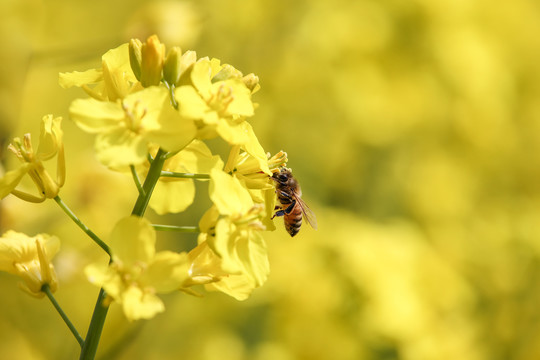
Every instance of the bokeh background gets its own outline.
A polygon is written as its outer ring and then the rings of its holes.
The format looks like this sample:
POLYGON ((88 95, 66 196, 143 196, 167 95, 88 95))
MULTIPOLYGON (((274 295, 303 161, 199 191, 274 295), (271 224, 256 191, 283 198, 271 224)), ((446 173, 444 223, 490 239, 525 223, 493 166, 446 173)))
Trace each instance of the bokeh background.
MULTIPOLYGON (((319 231, 306 227, 292 240, 281 227, 267 235, 271 268, 270 280, 243 303, 219 293, 208 293, 201 299, 178 293, 165 296, 167 311, 150 321, 128 323, 116 305, 110 310, 98 356, 102 359, 290 360, 297 359, 407 359, 526 360, 540 357, 540 4, 532 0, 505 1, 464 0, 144 1, 1 0, 0 5, 0 155, 5 170, 16 166, 13 157, 5 151, 10 138, 30 131, 37 137, 41 117, 49 112, 63 117, 68 165, 67 183, 60 195, 95 232, 105 238, 116 221, 130 212, 137 193, 129 177, 109 172, 92 157, 92 137, 84 134, 67 119, 70 100, 85 96, 80 89, 61 90, 57 73, 99 67, 101 54, 135 36, 143 39, 154 32, 169 46, 177 45, 234 65, 244 73, 255 72, 260 78, 262 90, 254 96, 260 106, 251 122, 264 148, 271 153, 287 150, 293 171, 303 186, 304 197, 318 216, 319 231)), ((61 237, 62 250, 55 259, 61 283, 56 296, 81 333, 85 335, 98 290, 85 281, 81 269, 102 255, 51 200, 35 206, 10 196, 0 202, 0 233, 10 228, 32 234, 47 232, 61 237)), ((77 359, 78 345, 46 299, 32 299, 17 288, 18 278, 0 273, 0 359, 77 359)), ((182 215, 165 217, 161 222, 192 226, 208 205, 205 183, 200 183, 196 203, 182 215)), ((196 237, 162 234, 159 247, 192 247, 196 237)))

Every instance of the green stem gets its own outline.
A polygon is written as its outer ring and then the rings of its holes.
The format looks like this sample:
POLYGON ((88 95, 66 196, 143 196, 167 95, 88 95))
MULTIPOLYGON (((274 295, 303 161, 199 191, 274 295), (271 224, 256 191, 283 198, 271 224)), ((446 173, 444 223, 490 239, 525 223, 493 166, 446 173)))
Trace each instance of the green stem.
POLYGON ((167 171, 161 171, 161 176, 164 177, 180 178, 199 179, 210 179, 210 175, 208 174, 200 174, 186 173, 182 173, 167 171))
MULTIPOLYGON (((93 360, 95 357, 104 325, 108 310, 108 305, 105 305, 105 300, 107 297, 106 291, 102 288, 99 293, 88 331, 80 357, 80 360, 93 360)), ((156 183, 159 179, 162 168, 165 161, 165 152, 160 148, 150 166, 147 176, 140 192, 133 209, 132 215, 143 216, 147 207, 149 201, 156 183)))
POLYGON ((162 225, 152 224, 152 226, 155 230, 160 231, 171 231, 189 233, 196 233, 200 231, 198 226, 182 226, 166 225, 162 225))
POLYGON ((144 189, 143 191, 142 185, 139 178, 134 165, 130 165, 130 168, 132 176, 136 186, 139 193, 144 195, 144 189))
POLYGON ((80 360, 93 360, 95 357, 99 343, 105 320, 108 310, 109 306, 104 304, 104 302, 107 297, 106 291, 102 288, 99 293, 85 341, 81 351, 80 360))
POLYGON ((166 152, 160 148, 150 166, 147 176, 143 185, 143 193, 140 193, 138 197, 134 207, 132 211, 132 215, 143 216, 145 212, 154 188, 156 184, 159 179, 164 163, 166 159, 166 152))
POLYGON ((104 242, 93 232, 76 216, 62 200, 58 195, 54 199, 57 203, 68 216, 99 246, 111 257, 111 251, 108 245, 104 242))
POLYGON ((177 111, 179 106, 177 101, 176 100, 174 90, 175 90, 175 86, 173 83, 172 85, 167 82, 168 81, 163 81, 163 82, 169 91, 169 94, 172 106, 173 106, 177 111))
POLYGON ((81 347, 85 346, 84 345, 84 341, 78 332, 65 313, 56 300, 51 291, 49 284, 44 284, 41 289, 47 296, 55 308, 66 324, 74 336, 81 347))

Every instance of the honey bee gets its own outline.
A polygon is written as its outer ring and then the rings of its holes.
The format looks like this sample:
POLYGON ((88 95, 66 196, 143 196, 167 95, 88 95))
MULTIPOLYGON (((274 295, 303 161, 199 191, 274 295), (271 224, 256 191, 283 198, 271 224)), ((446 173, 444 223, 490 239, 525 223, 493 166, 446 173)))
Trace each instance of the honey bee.
POLYGON ((276 206, 276 212, 272 217, 272 219, 277 216, 283 216, 286 231, 292 236, 294 236, 299 232, 302 222, 302 217, 315 229, 317 229, 317 224, 315 215, 309 208, 301 198, 301 188, 289 169, 282 167, 279 173, 274 173, 272 178, 276 183, 276 191, 280 206, 276 206))

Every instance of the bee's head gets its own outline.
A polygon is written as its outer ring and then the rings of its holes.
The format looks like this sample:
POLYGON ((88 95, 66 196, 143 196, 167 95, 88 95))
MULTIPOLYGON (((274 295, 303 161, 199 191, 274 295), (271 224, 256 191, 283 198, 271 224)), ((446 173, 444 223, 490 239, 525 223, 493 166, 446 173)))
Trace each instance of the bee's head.
POLYGON ((283 167, 280 170, 280 172, 274 173, 272 176, 275 180, 283 184, 286 184, 292 177, 292 173, 290 169, 283 167))

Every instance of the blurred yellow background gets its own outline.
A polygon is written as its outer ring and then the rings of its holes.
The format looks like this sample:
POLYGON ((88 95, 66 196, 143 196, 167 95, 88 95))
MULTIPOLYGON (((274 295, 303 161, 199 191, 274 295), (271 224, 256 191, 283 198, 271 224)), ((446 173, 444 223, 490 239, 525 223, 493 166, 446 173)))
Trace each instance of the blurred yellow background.
MULTIPOLYGON (((216 57, 246 73, 256 72, 263 88, 254 97, 260 106, 251 122, 265 150, 274 153, 282 149, 289 153, 289 165, 302 185, 304 197, 318 216, 319 231, 306 227, 292 240, 278 221, 278 230, 265 236, 269 247, 271 271, 268 283, 243 303, 219 293, 207 293, 203 299, 177 293, 164 297, 168 311, 152 320, 128 324, 118 307, 112 306, 98 353, 100 359, 292 360, 297 359, 409 359, 523 360, 540 358, 540 41, 540 3, 533 1, 432 0, 188 1, 98 0, 81 2, 62 0, 1 0, 0 5, 0 159, 7 170, 16 162, 5 150, 11 138, 31 131, 37 140, 40 118, 47 113, 63 116, 68 176, 60 195, 88 226, 105 239, 116 221, 129 213, 137 194, 130 177, 106 171, 92 156, 93 139, 70 123, 67 112, 71 99, 85 96, 81 90, 61 90, 57 73, 98 67, 102 53, 134 37, 144 39, 155 32, 166 45, 195 50, 199 56, 216 57)), ((81 269, 102 254, 51 200, 34 206, 10 196, 0 203, 0 233, 12 229, 32 235, 43 231, 61 237, 62 249, 55 259, 61 285, 55 296, 84 336, 98 291, 84 279, 81 269)), ((47 299, 35 300, 17 289, 17 279, 0 273, 0 359, 77 359, 78 345, 47 299)), ((161 219, 162 224, 194 225, 208 204, 205 182, 200 184, 196 203, 186 213, 161 219)), ((160 247, 191 248, 196 236, 160 234, 160 247)))

